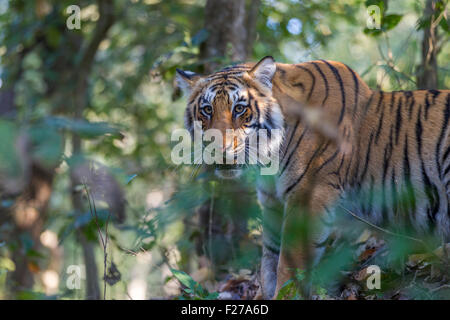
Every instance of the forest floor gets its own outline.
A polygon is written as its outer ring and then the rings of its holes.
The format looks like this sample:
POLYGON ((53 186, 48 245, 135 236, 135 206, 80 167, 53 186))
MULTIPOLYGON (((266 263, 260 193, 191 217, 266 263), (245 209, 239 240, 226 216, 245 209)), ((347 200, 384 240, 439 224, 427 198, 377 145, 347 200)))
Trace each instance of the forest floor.
MULTIPOLYGON (((379 234, 365 230, 352 246, 352 260, 347 269, 340 272, 339 279, 325 289, 321 288, 314 293, 313 299, 355 300, 392 299, 396 300, 411 299, 450 299, 450 243, 425 253, 414 253, 403 256, 395 264, 389 259, 391 251, 379 234), (380 289, 375 288, 371 290, 367 287, 368 282, 375 283, 369 278, 374 273, 369 267, 374 264, 381 266, 380 289)), ((242 300, 253 299, 259 290, 259 273, 241 269, 238 274, 228 275, 224 281, 219 282, 216 289, 219 294, 219 299, 233 299, 242 300)))

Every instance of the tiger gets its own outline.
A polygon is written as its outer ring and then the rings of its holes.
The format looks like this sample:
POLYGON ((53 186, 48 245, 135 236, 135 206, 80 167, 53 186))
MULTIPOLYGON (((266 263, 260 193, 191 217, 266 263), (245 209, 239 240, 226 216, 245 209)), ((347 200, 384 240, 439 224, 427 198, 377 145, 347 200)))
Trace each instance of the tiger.
MULTIPOLYGON (((420 234, 431 232, 448 241, 450 237, 450 138, 449 134, 450 90, 383 91, 370 89, 358 74, 344 63, 325 60, 309 61, 296 64, 277 63, 270 55, 255 63, 244 63, 225 68, 207 76, 177 69, 176 81, 189 99, 184 116, 186 127, 191 133, 197 120, 204 131, 212 127, 219 130, 236 129, 236 136, 230 141, 223 140, 223 152, 243 151, 246 137, 259 129, 281 130, 282 138, 274 138, 279 150, 280 164, 277 174, 259 179, 256 184, 257 198, 262 207, 263 225, 263 243, 260 276, 262 299, 276 298, 284 284, 295 276, 295 270, 313 267, 323 253, 321 244, 331 232, 328 218, 333 217, 339 204, 351 203, 355 214, 378 226, 391 222, 399 225, 410 225, 420 234), (320 218, 321 222, 311 230, 306 244, 288 235, 299 233, 298 223, 304 215, 320 218), (337 139, 328 138, 315 123, 335 126, 337 139), (379 189, 381 201, 374 201, 371 191, 379 189), (362 194, 368 195, 365 201, 351 201, 362 194), (309 111, 316 112, 313 121, 307 116, 309 111), (406 193, 411 201, 403 201, 401 195, 406 193), (306 204, 308 211, 300 210, 306 204)), ((232 166, 216 167, 218 177, 237 178, 244 167, 232 166)))

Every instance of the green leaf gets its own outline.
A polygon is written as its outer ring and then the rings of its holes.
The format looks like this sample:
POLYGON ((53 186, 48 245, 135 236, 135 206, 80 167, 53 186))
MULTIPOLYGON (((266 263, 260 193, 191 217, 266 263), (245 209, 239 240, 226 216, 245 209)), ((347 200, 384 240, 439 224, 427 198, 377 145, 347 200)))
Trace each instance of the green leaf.
POLYGON ((383 0, 366 0, 365 2, 365 6, 368 7, 374 5, 378 6, 380 9, 380 13, 382 14, 384 12, 385 8, 385 4, 383 0))
POLYGON ((111 135, 119 137, 122 137, 118 128, 116 128, 105 122, 95 122, 95 123, 84 120, 66 118, 64 117, 49 117, 45 119, 45 124, 54 128, 67 130, 78 134, 84 138, 96 138, 100 136, 107 135, 111 135))
POLYGON ((441 20, 439 24, 441 26, 442 30, 443 30, 447 33, 450 33, 450 24, 448 20, 444 18, 442 19, 441 20))
POLYGON ((215 292, 210 293, 202 287, 199 283, 194 280, 187 274, 185 272, 174 269, 170 269, 176 279, 184 286, 183 291, 188 294, 192 295, 192 299, 206 299, 210 300, 213 299, 217 299, 219 293, 215 292))
POLYGON ((0 270, 13 271, 15 270, 15 266, 14 262, 10 259, 5 257, 0 257, 0 270))
POLYGON ((27 54, 25 58, 24 59, 24 68, 27 69, 38 69, 41 67, 42 63, 42 61, 38 54, 36 52, 32 52, 28 54, 27 54))
POLYGON ((0 134, 2 142, 0 145, 0 172, 8 173, 8 176, 12 176, 14 177, 18 176, 22 173, 21 168, 19 164, 21 163, 16 149, 16 140, 19 134, 19 130, 14 123, 8 121, 0 120, 0 134))
POLYGON ((301 270, 297 268, 296 270, 296 274, 295 276, 298 282, 300 282, 304 280, 305 278, 305 270, 301 270))
POLYGON ((192 38, 191 40, 191 44, 194 46, 197 46, 204 42, 208 38, 209 34, 209 33, 206 29, 202 29, 196 33, 192 38))
POLYGON ((318 287, 316 291, 318 296, 323 300, 327 299, 327 290, 325 288, 321 287, 318 287))
POLYGON ((196 285, 200 285, 187 274, 185 272, 174 269, 170 269, 173 274, 178 281, 183 285, 188 288, 194 291, 196 285))
POLYGON ((209 293, 205 298, 205 299, 210 300, 214 300, 218 298, 219 294, 218 292, 212 292, 214 293, 209 293))
POLYGON ((382 29, 386 31, 393 29, 399 23, 403 17, 402 15, 394 14, 390 14, 392 15, 387 15, 382 18, 382 29))
POLYGON ((132 174, 134 175, 130 175, 128 178, 126 182, 126 186, 127 185, 139 175, 136 174, 132 174))
POLYGON ((64 143, 62 135, 53 128, 50 128, 43 125, 35 125, 30 128, 29 133, 30 139, 32 142, 32 154, 33 158, 39 161, 39 163, 51 168, 58 165, 61 160, 63 153, 64 143))
POLYGON ((291 279, 289 279, 289 280, 285 282, 279 291, 277 296, 276 298, 277 300, 281 300, 286 299, 291 297, 291 296, 296 290, 295 282, 291 279))
POLYGON ((372 29, 366 28, 363 30, 364 34, 375 37, 378 36, 382 34, 382 30, 380 29, 372 29))

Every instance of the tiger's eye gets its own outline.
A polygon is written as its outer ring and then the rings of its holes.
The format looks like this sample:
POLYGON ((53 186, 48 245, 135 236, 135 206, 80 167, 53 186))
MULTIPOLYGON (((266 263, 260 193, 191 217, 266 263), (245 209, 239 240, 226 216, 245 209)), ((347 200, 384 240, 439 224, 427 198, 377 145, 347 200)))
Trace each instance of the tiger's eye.
POLYGON ((235 113, 239 114, 243 112, 244 111, 246 107, 240 104, 239 104, 237 105, 236 105, 234 109, 235 113))
POLYGON ((208 115, 211 115, 212 113, 212 107, 209 105, 207 105, 202 108, 202 109, 204 112, 205 113, 208 115))

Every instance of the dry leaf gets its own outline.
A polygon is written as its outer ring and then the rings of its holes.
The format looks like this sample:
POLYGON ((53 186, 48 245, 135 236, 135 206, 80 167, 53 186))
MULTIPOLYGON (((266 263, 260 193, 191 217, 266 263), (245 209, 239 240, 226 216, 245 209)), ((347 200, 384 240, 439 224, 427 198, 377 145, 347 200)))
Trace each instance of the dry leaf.
POLYGON ((38 273, 40 271, 40 267, 35 263, 33 262, 29 262, 27 266, 30 271, 30 272, 34 273, 38 273))
POLYGON ((358 261, 364 261, 371 257, 376 251, 378 249, 373 248, 369 248, 362 252, 358 258, 358 261))
POLYGON ((359 237, 354 243, 355 244, 359 244, 364 243, 370 238, 371 234, 371 232, 367 229, 365 229, 361 235, 359 237))

